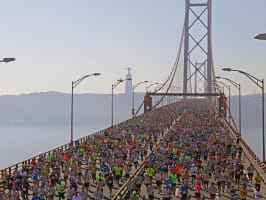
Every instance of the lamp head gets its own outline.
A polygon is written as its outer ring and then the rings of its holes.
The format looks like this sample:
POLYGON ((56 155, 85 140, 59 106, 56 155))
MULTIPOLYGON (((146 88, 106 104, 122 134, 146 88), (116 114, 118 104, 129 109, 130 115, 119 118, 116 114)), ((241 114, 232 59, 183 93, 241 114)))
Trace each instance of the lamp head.
POLYGON ((4 58, 2 61, 6 63, 11 62, 17 60, 14 58, 4 58))
POLYGON ((254 37, 255 39, 260 40, 266 40, 266 33, 262 34, 259 34, 254 37))
POLYGON ((214 77, 217 79, 221 79, 221 77, 219 76, 214 77))
POLYGON ((149 81, 144 81, 144 83, 147 83, 149 81))
POLYGON ((221 70, 226 71, 232 71, 232 69, 230 68, 224 68, 221 70))
POLYGON ((97 76, 102 75, 99 73, 95 73, 92 75, 97 76))

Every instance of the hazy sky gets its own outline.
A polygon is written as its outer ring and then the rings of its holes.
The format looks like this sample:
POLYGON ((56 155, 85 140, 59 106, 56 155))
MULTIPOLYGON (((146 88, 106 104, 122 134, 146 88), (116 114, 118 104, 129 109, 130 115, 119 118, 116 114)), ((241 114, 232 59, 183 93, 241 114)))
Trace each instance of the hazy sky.
MULTIPOLYGON (((133 68, 133 77, 135 82, 147 79, 151 82, 164 82, 171 69, 176 56, 184 18, 184 0, 48 0, 44 1, 28 0, 14 0, 10 1, 1 1, 0 57, 16 57, 17 62, 5 64, 0 62, 0 94, 17 94, 52 90, 64 92, 71 92, 71 81, 77 79, 83 75, 99 71, 103 76, 88 78, 77 88, 76 92, 110 93, 111 85, 116 79, 125 77, 126 72, 125 68, 129 66, 133 68)), ((252 38, 258 33, 266 32, 266 0, 213 0, 213 49, 216 75, 225 75, 243 83, 243 93, 253 93, 255 88, 259 92, 255 85, 240 74, 222 73, 221 68, 228 66, 236 67, 251 73, 261 78, 266 78, 266 41, 257 41, 252 38)), ((119 86, 115 92, 124 92, 124 86, 119 86)), ((140 91, 145 89, 140 87, 140 91)))

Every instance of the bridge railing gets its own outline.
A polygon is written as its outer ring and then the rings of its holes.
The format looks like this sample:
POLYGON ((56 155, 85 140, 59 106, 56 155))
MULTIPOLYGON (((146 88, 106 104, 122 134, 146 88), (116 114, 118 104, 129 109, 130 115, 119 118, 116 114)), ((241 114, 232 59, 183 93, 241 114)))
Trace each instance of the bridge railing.
MULTIPOLYGON (((262 162, 260 158, 258 156, 246 142, 241 136, 240 140, 240 144, 243 149, 243 151, 250 163, 252 163, 255 168, 257 172, 259 172, 263 179, 265 185, 266 177, 266 164, 262 162)), ((230 118, 231 118, 234 125, 234 127, 226 118, 226 116, 222 116, 223 120, 223 121, 230 129, 229 128, 230 135, 234 140, 236 143, 237 139, 237 135, 239 134, 239 130, 237 128, 232 115, 226 102, 227 101, 224 101, 226 108, 229 113, 230 118)), ((216 111, 218 114, 219 112, 218 108, 214 105, 212 106, 216 111)))
MULTIPOLYGON (((86 136, 81 138, 74 141, 73 144, 69 143, 63 145, 55 148, 48 151, 32 157, 28 159, 0 170, 0 181, 1 181, 5 173, 12 174, 13 172, 16 168, 19 170, 23 168, 23 166, 28 165, 30 165, 33 160, 37 160, 36 161, 40 158, 46 158, 47 156, 52 154, 56 152, 61 152, 69 150, 72 146, 74 146, 78 143, 81 144, 86 141, 91 140, 100 136, 103 136, 105 132, 108 128, 106 128, 98 131, 86 136)), ((123 121, 118 124, 114 125, 113 128, 116 128, 119 124, 127 122, 128 120, 124 121, 123 121)), ((138 117, 142 116, 140 115, 141 116, 136 116, 138 117)))
MULTIPOLYGON (((262 177, 265 185, 266 177, 266 164, 262 162, 260 158, 258 156, 246 142, 243 138, 240 138, 240 145, 242 146, 244 154, 245 154, 250 163, 252 163, 255 168, 257 172, 259 172, 262 177)), ((230 129, 230 134, 233 138, 236 143, 237 140, 237 135, 238 133, 234 128, 227 120, 228 119, 223 118, 223 122, 227 124, 227 125, 230 129)))
MULTIPOLYGON (((12 174, 15 169, 17 169, 19 170, 23 168, 23 166, 32 164, 31 163, 31 161, 36 160, 36 161, 40 158, 46 158, 47 156, 52 154, 56 152, 62 152, 67 150, 71 148, 72 144, 68 143, 48 151, 32 157, 28 159, 18 163, 10 166, 1 170, 0 171, 0 179, 1 181, 5 173, 12 174)), ((83 143, 83 142, 95 137, 95 136, 99 136, 104 134, 104 131, 107 129, 104 129, 91 134, 91 135, 86 136, 75 141, 74 142, 74 146, 76 142, 83 143)))
MULTIPOLYGON (((6 174, 7 173, 11 175, 15 169, 21 170, 25 165, 30 165, 33 160, 37 160, 36 161, 40 158, 46 158, 47 156, 52 154, 56 152, 61 152, 69 150, 72 146, 74 146, 78 143, 81 144, 86 141, 91 140, 100 136, 103 136, 105 132, 108 128, 105 129, 101 130, 100 130, 91 134, 81 138, 74 141, 73 144, 69 143, 63 145, 55 148, 48 151, 32 157, 28 159, 0 170, 0 181, 1 183, 5 173, 6 174)), ((128 120, 124 121, 123 121, 118 124, 114 125, 113 129, 114 128, 116 128, 119 124, 127 122, 128 120)), ((140 115, 135 118, 142 116, 140 115)))
MULTIPOLYGON (((240 141, 239 141, 243 149, 244 154, 245 154, 249 161, 250 162, 253 164, 256 170, 256 171, 260 173, 264 182, 266 179, 266 164, 262 162, 260 158, 258 156, 246 142, 241 136, 240 141)), ((233 126, 226 118, 226 116, 223 116, 223 122, 227 124, 227 125, 230 129, 230 134, 233 138, 236 143, 237 139, 237 135, 239 134, 239 130, 238 130, 234 120, 231 112, 228 105, 227 104, 226 100, 224 100, 224 103, 229 114, 229 116, 233 123, 233 126)), ((217 107, 214 106, 216 112, 219 112, 217 107)))

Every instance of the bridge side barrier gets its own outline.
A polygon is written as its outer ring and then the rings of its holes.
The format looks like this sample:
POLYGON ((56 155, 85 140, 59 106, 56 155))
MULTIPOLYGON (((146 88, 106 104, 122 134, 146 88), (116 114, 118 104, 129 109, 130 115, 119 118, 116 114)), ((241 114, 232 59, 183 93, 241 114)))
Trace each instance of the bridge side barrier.
MULTIPOLYGON (((10 166, 1 170, 0 171, 0 181, 1 181, 5 173, 12 174, 12 173, 16 168, 19 170, 26 164, 30 165, 31 161, 36 160, 37 160, 40 158, 47 158, 45 157, 52 154, 52 153, 65 151, 71 148, 72 144, 68 143, 48 151, 32 157, 28 159, 18 163, 10 166)), ((74 147, 76 143, 82 143, 86 141, 91 140, 99 136, 103 136, 106 129, 105 129, 98 131, 87 136, 86 136, 74 141, 74 147)), ((116 127, 117 125, 113 126, 116 127)), ((122 121, 121 123, 123 123, 122 121)))
MULTIPOLYGON (((245 155, 249 161, 251 163, 252 163, 255 168, 256 171, 259 172, 262 177, 263 181, 264 187, 266 187, 266 182, 265 184, 266 178, 266 164, 262 162, 255 152, 252 149, 241 136, 240 140, 240 144, 242 148, 245 155)), ((229 133, 231 137, 236 143, 237 139, 237 136, 239 132, 234 122, 234 128, 231 123, 229 123, 225 116, 222 116, 222 120, 229 128, 229 133)), ((213 105, 212 106, 214 110, 215 110, 218 115, 219 113, 218 108, 213 105)), ((232 120, 233 120, 233 116, 232 116, 231 112, 229 113, 232 120)), ((225 102, 227 109, 228 109, 227 103, 225 102)))
MULTIPOLYGON (((255 168, 257 172, 259 172, 262 177, 264 185, 265 187, 266 175, 266 164, 262 162, 255 152, 252 149, 241 136, 240 140, 240 144, 242 148, 245 155, 249 161, 250 162, 252 163, 255 168)), ((229 131, 230 135, 236 143, 237 139, 237 136, 239 132, 236 126, 231 112, 229 112, 229 114, 234 124, 234 128, 231 123, 229 123, 225 116, 222 116, 222 121, 229 127, 229 131)), ((213 105, 212 106, 214 110, 215 110, 218 115, 219 113, 218 108, 213 105)), ((229 108, 226 102, 226 101, 224 102, 228 111, 229 111, 229 108)))
MULTIPOLYGON (((26 164, 30 165, 31 161, 36 160, 37 160, 40 158, 46 158, 47 156, 52 154, 52 153, 65 151, 71 148, 72 145, 69 143, 55 148, 46 152, 32 157, 28 159, 18 163, 10 166, 1 170, 0 171, 0 183, 5 173, 12 174, 13 172, 16 168, 19 170, 26 164)), ((105 129, 98 131, 74 141, 73 143, 74 147, 76 143, 82 143, 86 141, 91 140, 97 137, 105 135, 104 134, 104 132, 108 129, 105 129)), ((119 125, 117 124, 113 126, 115 128, 119 125)), ((124 121, 119 123, 122 123, 127 122, 128 120, 124 121)))
MULTIPOLYGON (((240 144, 243 149, 243 151, 250 163, 251 162, 255 168, 257 172, 259 172, 262 177, 265 186, 266 176, 266 164, 262 162, 255 152, 252 149, 245 141, 241 136, 240 140, 240 144)), ((230 123, 223 117, 223 122, 230 128, 229 131, 229 132, 231 136, 234 140, 236 143, 237 139, 237 133, 230 123)))
MULTIPOLYGON (((71 148, 72 145, 69 143, 68 143, 48 151, 40 154, 18 163, 10 166, 1 170, 0 171, 0 179, 1 181, 3 177, 6 172, 9 174, 13 174, 11 173, 17 168, 18 170, 22 169, 22 167, 26 164, 30 165, 31 161, 36 160, 37 160, 40 158, 47 158, 45 157, 52 154, 52 153, 65 151, 71 148)), ((90 139, 96 136, 100 136, 104 134, 104 132, 106 129, 105 130, 101 130, 94 133, 88 136, 86 136, 75 141, 74 144, 75 142, 79 142, 81 143, 90 139)))

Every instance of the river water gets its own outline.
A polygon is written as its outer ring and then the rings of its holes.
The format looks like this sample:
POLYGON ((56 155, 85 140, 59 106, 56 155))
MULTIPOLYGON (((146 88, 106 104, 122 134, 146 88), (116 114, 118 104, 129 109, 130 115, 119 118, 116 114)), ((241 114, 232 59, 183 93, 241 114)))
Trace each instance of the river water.
MULTIPOLYGON (((14 164, 50 150, 60 146, 69 142, 70 140, 70 126, 51 126, 53 127, 45 126, 0 126, 0 170, 14 164)), ((74 126, 74 140, 86 136, 99 130, 101 130, 107 127, 107 124, 98 124, 100 125, 86 126, 74 126)))
POLYGON ((262 141, 262 129, 256 128, 247 128, 249 129, 242 128, 242 135, 244 139, 253 150, 261 159, 262 160, 263 151, 262 146, 263 148, 262 141))
MULTIPOLYGON (((70 139, 70 126, 51 126, 53 127, 45 126, 13 126, 9 127, 5 126, 0 128, 0 170, 11 165, 19 162, 52 149, 62 145, 68 143, 70 139)), ((245 140, 258 155, 262 158, 262 138, 261 129, 246 129, 242 128, 242 134, 245 140)), ((74 127, 74 140, 88 135, 99 130, 106 128, 109 125, 105 124, 97 124, 99 125, 87 126, 78 126, 74 127)))

